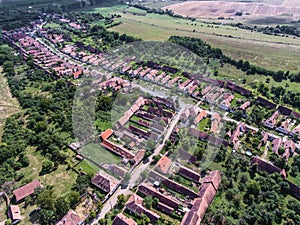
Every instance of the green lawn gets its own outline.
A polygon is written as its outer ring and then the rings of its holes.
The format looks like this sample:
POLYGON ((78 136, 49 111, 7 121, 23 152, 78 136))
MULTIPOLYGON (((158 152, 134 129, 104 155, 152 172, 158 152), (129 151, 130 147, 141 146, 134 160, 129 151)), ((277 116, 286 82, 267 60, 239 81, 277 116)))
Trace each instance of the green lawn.
POLYGON ((61 28, 61 25, 56 23, 48 23, 43 27, 45 28, 49 28, 54 29, 61 28))
POLYGON ((104 163, 114 163, 116 164, 120 162, 120 158, 112 153, 105 149, 101 146, 97 144, 90 144, 83 147, 80 152, 83 156, 99 164, 104 163))
POLYGON ((2 198, 0 200, 0 221, 4 221, 6 218, 7 220, 6 209, 7 208, 5 200, 2 198))
POLYGON ((205 118, 203 119, 202 119, 198 125, 198 129, 202 131, 208 131, 204 128, 209 128, 210 126, 210 119, 209 118, 205 118))
POLYGON ((78 171, 82 171, 92 176, 94 176, 99 170, 99 168, 95 165, 86 160, 81 161, 79 164, 76 165, 75 169, 78 171))
POLYGON ((252 89, 253 90, 251 87, 252 84, 258 84, 261 82, 270 87, 275 86, 275 87, 282 86, 286 88, 286 90, 297 91, 299 90, 299 84, 288 80, 284 80, 280 82, 276 82, 272 77, 268 77, 260 75, 254 74, 256 75, 246 75, 246 73, 236 69, 236 68, 230 65, 226 64, 224 66, 219 68, 219 75, 214 78, 218 79, 233 80, 236 84, 241 85, 248 89, 252 89), (243 79, 246 79, 246 84, 242 84, 243 79), (267 78, 269 78, 271 82, 267 83, 266 81, 267 78))

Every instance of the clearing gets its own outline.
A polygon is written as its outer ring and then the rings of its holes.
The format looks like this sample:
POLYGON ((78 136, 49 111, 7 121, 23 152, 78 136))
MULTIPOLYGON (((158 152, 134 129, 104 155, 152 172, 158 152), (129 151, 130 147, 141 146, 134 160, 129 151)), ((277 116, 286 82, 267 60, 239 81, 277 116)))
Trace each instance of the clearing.
POLYGON ((10 91, 7 81, 3 73, 2 72, 2 67, 0 67, 0 143, 1 141, 1 136, 2 138, 3 131, 5 124, 6 118, 7 118, 11 115, 20 111, 20 107, 18 102, 17 99, 12 97, 10 91))

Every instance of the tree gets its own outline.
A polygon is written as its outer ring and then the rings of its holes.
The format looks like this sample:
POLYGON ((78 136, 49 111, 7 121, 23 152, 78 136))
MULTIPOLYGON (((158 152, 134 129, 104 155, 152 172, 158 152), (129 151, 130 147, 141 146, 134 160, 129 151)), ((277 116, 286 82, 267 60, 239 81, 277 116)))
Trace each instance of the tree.
POLYGON ((128 173, 125 173, 123 180, 123 185, 128 185, 131 178, 131 177, 130 173, 126 172, 128 173))
POLYGON ((38 217, 39 215, 39 220, 40 224, 47 225, 52 225, 55 221, 56 217, 55 219, 55 212, 53 210, 41 209, 39 212, 38 217))
POLYGON ((40 175, 43 175, 49 173, 53 170, 54 166, 54 163, 51 161, 47 160, 43 162, 42 165, 42 169, 40 173, 40 175))
POLYGON ((70 208, 70 202, 66 199, 63 197, 59 197, 56 201, 55 203, 56 213, 59 217, 62 217, 63 216, 67 213, 70 208))
POLYGON ((55 201, 56 197, 54 193, 54 191, 52 187, 46 187, 46 189, 45 189, 39 194, 37 198, 37 202, 38 206, 42 209, 48 210, 55 211, 55 201))
POLYGON ((251 180, 248 184, 246 188, 247 189, 246 193, 249 194, 256 196, 258 195, 260 190, 260 186, 258 182, 253 180, 251 180))
POLYGON ((9 75, 13 75, 14 73, 14 62, 12 61, 6 61, 4 62, 2 68, 3 66, 3 71, 7 73, 9 75))
POLYGON ((75 208, 78 203, 80 199, 80 195, 79 192, 75 191, 71 191, 68 195, 67 198, 70 203, 70 207, 73 209, 75 209, 75 208))
POLYGON ((90 176, 86 175, 78 175, 77 179, 76 180, 75 189, 78 190, 80 194, 84 194, 89 186, 90 180, 90 176))
POLYGON ((5 225, 12 225, 12 221, 13 220, 9 219, 5 221, 5 225))
POLYGON ((118 195, 117 199, 118 197, 118 205, 121 207, 119 208, 123 208, 126 202, 126 196, 124 194, 118 195))
POLYGON ((146 196, 143 201, 143 204, 148 208, 152 208, 153 206, 153 202, 154 204, 153 198, 150 196, 146 196))
POLYGON ((97 210, 100 211, 101 211, 103 207, 103 204, 100 200, 97 204, 97 210))

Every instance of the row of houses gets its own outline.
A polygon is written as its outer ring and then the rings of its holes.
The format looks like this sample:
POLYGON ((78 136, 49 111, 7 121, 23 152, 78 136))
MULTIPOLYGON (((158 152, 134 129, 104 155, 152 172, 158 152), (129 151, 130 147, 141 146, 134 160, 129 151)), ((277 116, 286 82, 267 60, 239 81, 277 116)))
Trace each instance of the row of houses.
POLYGON ((48 73, 52 73, 53 70, 57 76, 70 76, 75 78, 79 78, 83 73, 84 68, 75 64, 69 62, 62 58, 58 56, 49 49, 43 45, 38 41, 32 37, 28 35, 24 34, 19 36, 21 37, 17 40, 19 44, 16 43, 14 32, 9 32, 3 31, 4 38, 17 48, 23 54, 24 58, 32 57, 35 65, 39 68, 43 69, 48 73))
POLYGON ((294 141, 286 139, 286 138, 270 136, 268 132, 263 132, 263 138, 262 138, 258 147, 259 149, 263 146, 266 145, 268 140, 271 141, 271 147, 273 152, 280 157, 285 158, 286 161, 288 161, 289 157, 293 156, 293 155, 299 147, 294 141))
MULTIPOLYGON (((159 200, 155 208, 160 211, 169 215, 175 213, 184 215, 180 225, 191 225, 200 224, 208 207, 212 202, 221 182, 221 175, 219 171, 211 171, 202 181, 200 189, 198 193, 191 191, 187 188, 171 180, 152 171, 150 175, 151 179, 156 181, 152 184, 148 182, 140 184, 137 191, 140 194, 144 196, 150 196, 159 200), (186 196, 188 201, 175 197, 163 188, 162 189, 161 183, 167 187, 186 196)), ((152 224, 154 224, 159 220, 160 216, 145 206, 143 202, 143 198, 134 193, 125 204, 125 210, 134 216, 144 214, 149 218, 152 224)), ((122 214, 118 214, 114 220, 113 224, 117 225, 121 224, 134 225, 137 223, 133 219, 127 217, 122 214)))
POLYGON ((290 136, 296 135, 300 137, 300 124, 298 124, 293 130, 291 127, 292 124, 290 123, 293 121, 290 117, 286 117, 285 114, 282 114, 280 113, 284 111, 277 109, 268 119, 264 120, 264 126, 269 127, 267 128, 273 129, 283 134, 290 136), (285 118, 285 120, 281 122, 279 126, 277 124, 280 115, 283 115, 285 118))
POLYGON ((126 160, 122 160, 125 162, 130 162, 133 164, 137 164, 143 159, 145 154, 145 150, 143 149, 138 150, 136 154, 132 153, 132 152, 121 145, 119 145, 109 140, 109 139, 114 133, 115 132, 111 129, 107 129, 107 130, 102 133, 101 133, 100 137, 102 144, 102 146, 106 148, 108 150, 126 160))
POLYGON ((296 198, 300 200, 300 187, 298 186, 292 182, 286 179, 286 171, 283 169, 281 169, 278 167, 269 162, 259 158, 260 157, 256 156, 252 158, 251 163, 253 164, 257 164, 259 169, 268 173, 269 174, 278 173, 285 179, 283 180, 289 184, 289 189, 287 192, 296 198))

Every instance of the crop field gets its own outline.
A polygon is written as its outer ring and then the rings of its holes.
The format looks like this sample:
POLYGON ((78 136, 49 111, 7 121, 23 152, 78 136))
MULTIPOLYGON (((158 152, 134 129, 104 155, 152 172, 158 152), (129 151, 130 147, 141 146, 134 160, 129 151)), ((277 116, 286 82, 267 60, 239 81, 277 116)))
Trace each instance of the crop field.
POLYGON ((0 141, 1 143, 1 139, 3 130, 5 124, 6 118, 13 114, 18 112, 20 110, 19 104, 17 100, 18 99, 12 98, 7 82, 7 81, 2 72, 2 68, 0 66, 0 141))
POLYGON ((275 2, 275 5, 271 2, 268 3, 264 2, 246 2, 224 1, 187 1, 182 3, 178 3, 164 7, 163 9, 167 9, 171 10, 180 15, 193 17, 200 18, 217 18, 221 16, 224 17, 237 17, 235 13, 243 12, 243 14, 246 14, 245 18, 253 17, 257 16, 264 17, 278 17, 283 16, 292 17, 296 17, 296 18, 300 16, 300 7, 299 1, 293 0, 287 0, 281 3, 283 4, 277 4, 281 2, 275 2))
MULTIPOLYGON (((110 29, 110 30, 128 34, 146 40, 152 40, 165 41, 172 35, 187 36, 198 37, 206 41, 214 47, 221 48, 225 54, 233 58, 247 60, 260 66, 275 70, 282 70, 299 71, 300 67, 300 39, 298 38, 275 36, 266 35, 261 33, 245 30, 224 25, 214 25, 206 23, 206 21, 199 21, 193 22, 185 19, 175 18, 166 15, 148 14, 145 16, 139 16, 122 12, 116 9, 110 12, 122 15, 122 17, 116 20, 123 23, 110 29)), ((102 11, 100 8, 95 11, 102 11)), ((105 13, 108 13, 107 8, 105 13)))

